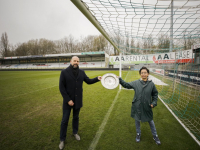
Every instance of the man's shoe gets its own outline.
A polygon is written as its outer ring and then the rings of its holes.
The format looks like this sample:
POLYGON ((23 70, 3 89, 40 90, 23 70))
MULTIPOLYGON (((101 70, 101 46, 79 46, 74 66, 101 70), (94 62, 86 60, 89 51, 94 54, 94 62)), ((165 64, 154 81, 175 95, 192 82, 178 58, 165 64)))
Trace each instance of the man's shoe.
POLYGON ((64 148, 64 141, 60 141, 59 148, 61 150, 64 148))
POLYGON ((78 134, 74 134, 75 139, 79 141, 80 141, 80 136, 78 134))
POLYGON ((153 137, 153 138, 158 146, 159 145, 161 144, 161 143, 158 137, 158 135, 154 136, 153 137))
POLYGON ((140 140, 141 134, 139 133, 137 133, 136 138, 136 142, 140 142, 140 140))

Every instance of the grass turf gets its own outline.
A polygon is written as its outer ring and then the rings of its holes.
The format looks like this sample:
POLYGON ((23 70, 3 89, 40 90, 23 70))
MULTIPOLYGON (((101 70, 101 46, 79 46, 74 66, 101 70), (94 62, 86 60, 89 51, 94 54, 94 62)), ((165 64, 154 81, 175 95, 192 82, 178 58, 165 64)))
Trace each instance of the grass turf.
MULTIPOLYGON (((60 124, 62 115, 62 98, 60 94, 58 86, 60 71, 0 71, 0 120, 1 124, 0 135, 1 150, 8 149, 17 150, 30 149, 28 150, 42 149, 51 150, 58 149, 60 124)), ((98 143, 96 149, 110 150, 121 149, 159 149, 199 149, 199 146, 195 142, 175 119, 160 101, 158 101, 158 105, 154 110, 154 120, 162 145, 158 147, 154 142, 151 135, 150 129, 147 123, 141 123, 142 139, 141 143, 135 143, 135 128, 134 121, 130 116, 131 102, 134 95, 134 91, 122 90, 119 96, 99 142, 98 143)), ((83 84, 83 107, 80 113, 80 120, 79 133, 81 137, 81 141, 74 140, 72 133, 72 127, 71 116, 69 121, 66 145, 67 145, 65 149, 79 149, 83 150, 88 149, 105 116, 115 97, 118 91, 118 88, 111 90, 104 89, 99 81, 98 83, 91 85, 83 84)), ((86 71, 86 74, 91 78, 108 73, 114 73, 118 76, 118 71, 86 71)), ((123 72, 123 76, 124 78, 128 72, 123 72)), ((127 79, 129 79, 130 74, 128 74, 127 79)))

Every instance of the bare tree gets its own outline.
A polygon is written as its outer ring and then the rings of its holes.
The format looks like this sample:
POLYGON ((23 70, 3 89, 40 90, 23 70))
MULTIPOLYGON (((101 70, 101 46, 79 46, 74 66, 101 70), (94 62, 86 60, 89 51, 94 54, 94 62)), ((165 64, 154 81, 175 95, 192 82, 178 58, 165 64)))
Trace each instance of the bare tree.
MULTIPOLYGON (((5 45, 5 43, 3 47, 3 42, 1 42, 1 47, 2 52, 4 52, 3 54, 9 55, 16 56, 35 55, 53 54, 56 53, 75 53, 80 52, 99 51, 105 51, 109 54, 113 54, 115 52, 116 56, 118 54, 117 50, 114 50, 113 46, 106 40, 104 36, 100 35, 88 35, 87 37, 83 37, 79 40, 76 39, 71 35, 68 36, 62 39, 55 41, 53 41, 45 39, 33 39, 23 43, 18 43, 14 46, 7 45, 9 46, 6 47, 10 47, 11 51, 10 52, 8 48, 5 50, 3 49, 5 45)), ((119 37, 117 37, 119 41, 119 49, 121 44, 122 46, 123 44, 124 40, 119 37)), ((1 41, 7 41, 4 39, 7 39, 7 34, 5 34, 4 36, 3 34, 1 41)))
POLYGON ((151 35, 147 36, 149 37, 143 39, 142 41, 142 45, 143 51, 142 49, 142 54, 146 53, 146 54, 149 53, 149 50, 153 47, 154 43, 154 41, 151 35), (147 52, 147 51, 148 51, 148 52, 147 52))
POLYGON ((96 36, 90 35, 86 37, 85 37, 82 42, 84 49, 85 52, 92 51, 94 51, 94 37, 96 36))
POLYGON ((56 46, 54 42, 46 39, 40 39, 39 42, 39 46, 40 50, 39 54, 52 54, 56 53, 56 46))
POLYGON ((25 43, 18 43, 17 45, 17 49, 16 47, 15 52, 17 56, 34 55, 51 54, 57 53, 56 48, 56 44, 52 41, 45 39, 39 39, 41 40, 35 39, 37 40, 31 40, 25 43))
POLYGON ((150 36, 149 34, 147 44, 149 49, 153 48, 154 44, 154 40, 151 34, 150 36))
POLYGON ((9 53, 9 43, 7 33, 5 32, 6 33, 2 33, 1 40, 1 54, 3 57, 7 57, 9 53))
POLYGON ((133 38, 131 39, 130 48, 130 52, 133 53, 134 53, 135 42, 133 38))
POLYGON ((131 43, 129 39, 130 38, 126 38, 126 44, 125 48, 126 52, 128 52, 129 54, 130 50, 131 43))
MULTIPOLYGON (((121 45, 123 44, 123 40, 120 35, 120 33, 117 33, 117 34, 114 38, 113 40, 115 41, 116 45, 118 48, 118 49, 122 50, 122 46, 121 45)), ((114 55, 118 55, 119 53, 114 47, 114 55)))
POLYGON ((105 52, 110 55, 114 54, 114 49, 113 45, 110 44, 110 42, 107 42, 107 45, 105 47, 105 52))
POLYGON ((140 48, 140 41, 137 41, 136 47, 136 51, 137 53, 141 53, 140 48))
POLYGON ((105 51, 107 44, 108 46, 108 41, 106 40, 104 36, 100 35, 98 36, 94 36, 93 41, 93 51, 105 51))
POLYGON ((148 39, 146 38, 144 39, 143 40, 143 44, 142 42, 143 46, 142 44, 143 51, 142 49, 142 54, 144 54, 144 51, 145 49, 147 54, 148 44, 148 39))
POLYGON ((164 49, 160 51, 158 52, 168 52, 170 47, 170 39, 168 35, 162 34, 158 37, 158 45, 157 45, 159 49, 164 49), (167 50, 164 50, 165 49, 167 50))
POLYGON ((71 35, 69 35, 69 52, 72 53, 73 53, 74 49, 74 37, 71 35))
POLYGON ((190 47, 196 43, 196 39, 191 37, 193 36, 189 34, 191 33, 187 33, 187 31, 184 31, 183 35, 183 39, 182 40, 183 46, 185 50, 190 49, 192 48, 190 47))
POLYGON ((65 43, 64 39, 59 39, 61 40, 54 41, 55 45, 56 45, 56 49, 57 53, 66 53, 65 43))
POLYGON ((100 43, 101 47, 101 51, 105 51, 106 46, 108 45, 108 41, 107 40, 103 35, 99 35, 100 43))
POLYGON ((69 48, 70 44, 69 46, 69 41, 68 37, 66 37, 61 41, 64 49, 64 53, 69 53, 70 51, 70 46, 69 48))
POLYGON ((23 43, 21 44, 17 44, 20 45, 16 48, 15 53, 16 51, 16 56, 25 56, 29 55, 29 51, 27 43, 23 43))
POLYGON ((30 55, 39 55, 40 52, 39 41, 38 39, 34 39, 36 40, 31 40, 28 42, 28 46, 30 53, 30 55))

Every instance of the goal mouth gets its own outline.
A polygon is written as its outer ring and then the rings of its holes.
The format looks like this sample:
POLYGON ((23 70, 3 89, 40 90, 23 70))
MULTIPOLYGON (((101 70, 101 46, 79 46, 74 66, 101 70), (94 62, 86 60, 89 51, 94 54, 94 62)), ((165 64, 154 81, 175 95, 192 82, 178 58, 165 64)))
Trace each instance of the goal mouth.
POLYGON ((151 69, 150 74, 154 80, 158 80, 163 83, 160 85, 156 85, 159 92, 159 96, 171 113, 172 112, 177 120, 183 124, 186 130, 196 142, 200 145, 200 95, 199 87, 200 83, 200 72, 199 51, 195 52, 190 48, 195 44, 200 43, 200 19, 199 14, 200 1, 194 0, 183 1, 159 0, 152 1, 146 0, 137 0, 133 1, 127 0, 80 0, 71 0, 76 6, 113 46, 115 51, 117 49, 120 58, 124 55, 154 55, 152 58, 153 63, 147 62, 139 62, 137 65, 136 61, 126 64, 120 59, 119 63, 114 64, 115 60, 109 60, 115 68, 118 64, 119 71, 119 75, 127 82, 139 79, 138 71, 143 65, 150 69, 151 69), (187 61, 184 57, 188 56, 183 50, 191 50, 191 57, 187 61), (164 60, 163 58, 169 56, 166 53, 177 56, 172 59, 164 60))

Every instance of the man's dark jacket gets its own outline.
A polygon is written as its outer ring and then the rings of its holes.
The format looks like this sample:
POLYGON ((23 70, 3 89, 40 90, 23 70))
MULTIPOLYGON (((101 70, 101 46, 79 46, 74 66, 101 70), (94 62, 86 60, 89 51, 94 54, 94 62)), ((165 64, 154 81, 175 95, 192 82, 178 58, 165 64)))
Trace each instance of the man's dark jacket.
POLYGON ((98 82, 98 77, 91 79, 88 78, 88 77, 83 70, 79 69, 78 70, 78 75, 76 78, 72 71, 71 67, 69 65, 69 67, 61 71, 60 77, 59 86, 60 91, 63 98, 63 109, 68 109, 72 107, 68 105, 68 103, 71 99, 74 103, 74 108, 77 109, 82 107, 83 106, 82 99, 82 93, 83 92, 82 85, 84 80, 87 84, 92 84, 98 82))

